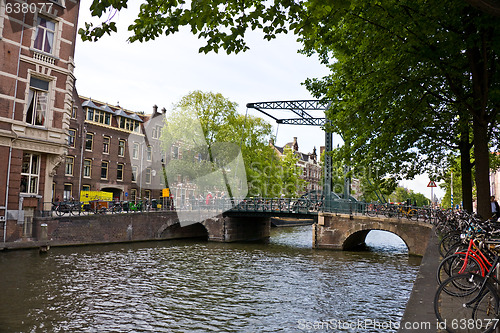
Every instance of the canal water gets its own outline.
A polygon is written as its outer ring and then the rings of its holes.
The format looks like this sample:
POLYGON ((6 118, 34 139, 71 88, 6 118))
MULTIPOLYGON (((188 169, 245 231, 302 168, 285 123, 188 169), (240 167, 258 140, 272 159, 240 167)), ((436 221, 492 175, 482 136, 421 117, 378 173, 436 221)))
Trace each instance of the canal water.
POLYGON ((0 332, 396 332, 420 264, 420 259, 408 256, 406 246, 397 236, 384 232, 370 232, 367 238, 370 252, 343 252, 312 249, 311 226, 274 228, 269 244, 226 244, 192 241, 188 240, 60 248, 52 248, 48 254, 41 255, 36 251, 0 252, 0 332))

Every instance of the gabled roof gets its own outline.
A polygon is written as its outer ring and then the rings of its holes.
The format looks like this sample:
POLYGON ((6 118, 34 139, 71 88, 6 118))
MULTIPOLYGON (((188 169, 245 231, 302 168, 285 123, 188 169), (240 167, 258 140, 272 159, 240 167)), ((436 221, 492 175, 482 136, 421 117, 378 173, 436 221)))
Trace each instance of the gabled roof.
POLYGON ((85 107, 98 108, 92 101, 93 100, 88 99, 90 100, 87 100, 82 103, 82 107, 85 107))
POLYGON ((130 116, 121 109, 118 109, 115 113, 116 117, 117 116, 129 117, 130 116))
POLYGON ((115 114, 113 113, 115 113, 108 105, 104 105, 100 108, 103 110, 107 112, 115 114))
POLYGON ((120 109, 115 112, 116 117, 117 116, 120 116, 135 120, 140 122, 144 122, 143 121, 138 115, 134 113, 135 114, 129 114, 125 113, 122 109, 120 109))
POLYGON ((129 115, 130 118, 140 122, 144 122, 143 121, 138 115, 134 113, 135 114, 129 115))

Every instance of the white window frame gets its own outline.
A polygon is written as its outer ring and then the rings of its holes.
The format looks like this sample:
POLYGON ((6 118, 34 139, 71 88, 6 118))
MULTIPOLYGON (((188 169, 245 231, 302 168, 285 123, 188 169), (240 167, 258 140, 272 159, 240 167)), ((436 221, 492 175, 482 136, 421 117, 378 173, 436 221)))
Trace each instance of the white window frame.
POLYGON ((74 196, 72 195, 73 185, 70 183, 64 183, 63 192, 63 200, 65 201, 69 201, 74 196), (66 186, 69 186, 70 190, 69 191, 69 195, 67 195, 66 186))
POLYGON ((66 156, 65 165, 65 176, 73 176, 74 172, 74 164, 75 158, 72 156, 66 156), (68 163, 68 161, 71 161, 71 163, 68 163))
POLYGON ((41 159, 40 155, 29 153, 24 153, 23 156, 21 172, 21 184, 20 191, 21 193, 38 194, 39 183, 40 175, 40 159, 41 159), (25 158, 27 157, 29 158, 28 165, 25 165, 25 158), (23 185, 22 183, 23 179, 26 179, 26 183, 24 184, 25 188, 23 190, 23 185))
POLYGON ((83 162, 83 167, 82 174, 83 178, 91 178, 92 172, 92 160, 90 159, 85 159, 83 162), (89 162, 87 167, 86 162, 89 162), (89 170, 88 171, 88 172, 85 171, 89 170))
POLYGON ((132 158, 135 159, 139 159, 139 143, 135 142, 133 144, 132 154, 132 158))
POLYGON ((120 138, 118 145, 118 156, 120 157, 124 157, 125 155, 126 148, 126 144, 125 140, 121 140, 120 138))
POLYGON ((136 183, 137 183, 138 177, 138 166, 132 166, 132 175, 131 182, 136 183))
POLYGON ((25 121, 30 125, 37 126, 46 127, 48 117, 50 96, 49 95, 50 85, 50 81, 43 79, 35 77, 31 77, 30 79, 28 95, 25 121))
POLYGON ((42 16, 38 16, 36 24, 37 24, 35 32, 35 37, 33 41, 33 49, 48 54, 53 55, 56 48, 56 42, 57 22, 42 16), (49 24, 45 24, 48 25, 44 27, 41 24, 42 20, 48 23, 54 27, 48 26, 49 24), (41 35, 41 46, 36 45, 38 40, 41 35), (46 42, 49 41, 48 43, 50 48, 48 51, 46 48, 46 42), (44 30, 42 31, 40 36, 40 30, 44 30))
POLYGON ((110 149, 111 137, 107 136, 103 136, 103 154, 109 154, 110 149))

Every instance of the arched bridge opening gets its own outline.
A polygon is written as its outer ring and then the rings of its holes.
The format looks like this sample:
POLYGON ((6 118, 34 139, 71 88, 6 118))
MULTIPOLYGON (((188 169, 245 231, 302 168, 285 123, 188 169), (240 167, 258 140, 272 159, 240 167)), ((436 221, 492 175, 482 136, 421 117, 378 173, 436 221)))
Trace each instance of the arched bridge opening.
POLYGON ((409 252, 409 248, 407 243, 402 237, 395 233, 391 231, 382 229, 369 229, 356 232, 347 237, 343 244, 342 249, 347 251, 356 250, 365 250, 370 247, 367 242, 367 238, 380 237, 389 239, 393 243, 384 245, 398 245, 403 243, 406 248, 409 252), (378 233, 373 236, 369 237, 368 234, 374 234, 373 231, 379 231, 383 233, 378 233), (386 235, 384 233, 389 234, 394 237, 389 237, 386 235), (392 239, 396 239, 399 241, 392 241, 392 239))
POLYGON ((340 250, 346 250, 355 248, 360 245, 365 243, 366 237, 371 230, 381 230, 390 232, 400 237, 406 245, 410 255, 414 255, 423 256, 432 231, 432 225, 422 222, 403 219, 391 218, 371 218, 364 216, 341 215, 328 213, 320 213, 318 217, 318 223, 314 225, 313 234, 313 247, 320 248, 340 250))

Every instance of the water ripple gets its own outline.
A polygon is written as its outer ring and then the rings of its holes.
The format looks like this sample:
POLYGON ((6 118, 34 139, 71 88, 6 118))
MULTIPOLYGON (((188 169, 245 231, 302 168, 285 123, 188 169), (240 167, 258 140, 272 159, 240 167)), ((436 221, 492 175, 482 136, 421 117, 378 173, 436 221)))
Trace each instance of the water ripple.
POLYGON ((0 304, 0 331, 15 332, 281 332, 302 332, 299 323, 322 323, 332 321, 374 320, 399 322, 411 290, 418 266, 408 258, 404 244, 383 234, 370 241, 371 252, 340 252, 312 250, 310 227, 275 230, 270 244, 224 244, 183 241, 52 249, 47 256, 41 257, 29 252, 0 253, 0 285, 8 287, 0 304))

